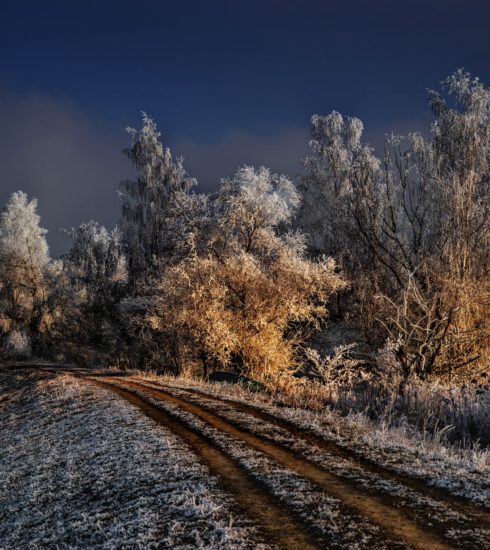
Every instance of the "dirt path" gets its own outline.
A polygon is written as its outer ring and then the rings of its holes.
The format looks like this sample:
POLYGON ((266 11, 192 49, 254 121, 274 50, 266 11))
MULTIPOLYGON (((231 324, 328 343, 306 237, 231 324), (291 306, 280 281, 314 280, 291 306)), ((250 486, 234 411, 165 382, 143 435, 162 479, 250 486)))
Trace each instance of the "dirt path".
MULTIPOLYGON (((277 498, 266 484, 258 478, 250 475, 240 462, 218 448, 215 443, 202 433, 167 411, 163 410, 147 399, 144 391, 140 393, 138 384, 125 381, 121 382, 115 378, 108 379, 90 378, 93 382, 116 393, 140 408, 143 412, 162 425, 170 429, 185 441, 207 466, 212 474, 218 476, 224 489, 232 495, 243 512, 251 519, 255 520, 255 524, 269 544, 287 549, 320 548, 344 549, 352 547, 341 540, 331 540, 310 524, 301 520, 295 510, 290 507, 287 502, 277 498)), ((388 549, 405 547, 399 540, 394 541, 390 534, 380 528, 376 534, 376 548, 388 549)), ((346 507, 342 510, 343 516, 349 516, 352 524, 360 523, 362 518, 356 512, 346 507)), ((434 543, 431 548, 451 548, 429 537, 424 538, 434 543)), ((410 548, 427 548, 427 546, 414 546, 410 548)))
POLYGON ((432 524, 429 517, 425 525, 420 525, 412 519, 410 510, 394 507, 391 503, 387 503, 386 495, 371 494, 347 480, 340 479, 314 464, 279 445, 256 436, 234 425, 206 409, 161 389, 155 389, 134 381, 114 378, 103 382, 115 388, 123 388, 128 391, 136 392, 139 397, 149 396, 172 404, 202 420, 214 428, 231 436, 245 443, 251 447, 267 455, 282 465, 319 486, 328 494, 342 501, 350 510, 363 516, 380 527, 384 536, 402 543, 410 548, 433 549, 453 547, 444 530, 432 524))
POLYGON ((134 377, 135 381, 142 384, 159 388, 163 391, 175 393, 179 396, 185 396, 193 401, 194 396, 198 398, 201 406, 207 408, 209 403, 213 404, 210 410, 218 412, 226 403, 226 407, 235 411, 249 415, 288 432, 292 437, 300 439, 325 451, 330 455, 347 461, 385 480, 401 484, 416 491, 420 494, 444 503, 451 508, 472 519, 476 525, 490 529, 490 514, 479 507, 459 497, 453 495, 442 489, 428 486, 421 481, 382 467, 360 455, 332 441, 328 441, 305 429, 301 429, 288 421, 273 415, 254 406, 221 397, 217 397, 196 389, 182 388, 134 377))
POLYGON ((356 518, 367 521, 379 528, 376 539, 380 548, 411 548, 426 549, 490 547, 490 515, 481 509, 436 489, 429 488, 420 482, 381 468, 337 445, 300 429, 289 423, 255 407, 230 400, 223 400, 200 391, 173 387, 134 378, 113 376, 108 377, 92 376, 82 369, 69 369, 72 373, 94 382, 114 392, 134 405, 154 420, 170 429, 186 442, 221 482, 247 516, 254 520, 268 541, 275 542, 280 548, 346 548, 345 544, 330 540, 306 519, 299 516, 286 500, 279 498, 263 479, 247 470, 240 461, 192 422, 193 418, 275 462, 280 466, 313 484, 324 493, 342 502, 342 514, 355 522, 356 518), (390 483, 401 483, 409 490, 402 500, 388 491, 380 490, 379 485, 368 487, 348 477, 340 476, 300 452, 236 419, 231 413, 239 413, 286 431, 291 436, 321 450, 331 460, 336 458, 349 461, 365 473, 390 483), (416 495, 412 503, 407 495, 416 495))
POLYGON ((315 537, 283 507, 278 504, 275 500, 261 484, 249 476, 232 460, 223 452, 214 446, 204 437, 187 427, 182 423, 123 387, 117 386, 100 381, 95 382, 113 391, 140 409, 145 414, 177 435, 199 456, 209 469, 210 473, 219 478, 225 490, 232 494, 239 507, 252 519, 256 521, 268 541, 275 542, 279 547, 293 550, 299 548, 307 550, 317 548, 315 537))

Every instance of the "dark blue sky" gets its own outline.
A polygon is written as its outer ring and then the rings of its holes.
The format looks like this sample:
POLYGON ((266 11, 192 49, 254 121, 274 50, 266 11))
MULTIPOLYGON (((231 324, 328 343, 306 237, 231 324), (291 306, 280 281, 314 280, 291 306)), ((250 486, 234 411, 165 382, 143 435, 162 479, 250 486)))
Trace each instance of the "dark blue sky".
POLYGON ((188 169, 209 190, 221 176, 229 176, 240 163, 266 164, 293 175, 307 149, 309 120, 313 113, 326 114, 334 109, 363 119, 368 140, 378 144, 385 132, 427 128, 430 119, 424 89, 437 86, 440 79, 461 66, 490 84, 490 2, 485 0, 339 1, 318 0, 138 1, 18 1, 1 1, 0 28, 0 199, 2 203, 18 186, 39 197, 40 207, 55 255, 64 247, 55 229, 95 217, 110 225, 117 220, 116 182, 130 170, 120 151, 128 142, 121 128, 138 124, 139 110, 145 110, 155 118, 164 135, 164 142, 186 157, 188 169))

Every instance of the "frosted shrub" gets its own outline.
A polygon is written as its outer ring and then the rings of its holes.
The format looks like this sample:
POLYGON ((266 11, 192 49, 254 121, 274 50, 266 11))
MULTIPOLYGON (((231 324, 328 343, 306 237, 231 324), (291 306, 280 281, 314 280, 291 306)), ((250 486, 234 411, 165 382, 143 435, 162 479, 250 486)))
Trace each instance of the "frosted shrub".
POLYGON ((308 348, 305 349, 305 355, 312 367, 313 374, 324 383, 337 382, 335 383, 350 384, 368 376, 361 368, 362 361, 351 357, 350 353, 356 347, 355 343, 336 347, 333 354, 322 357, 316 349, 308 348))
POLYGON ((268 379, 298 365, 298 348, 302 340, 301 323, 317 326, 326 314, 325 304, 330 296, 345 285, 332 260, 325 257, 313 262, 307 257, 305 239, 301 233, 279 232, 279 226, 288 227, 300 198, 292 183, 285 177, 272 174, 266 169, 244 167, 238 171, 233 180, 225 181, 204 214, 208 222, 205 230, 194 236, 194 243, 189 255, 162 272, 158 282, 159 295, 153 300, 146 321, 154 330, 164 332, 171 328, 178 339, 181 352, 205 365, 214 361, 220 368, 227 367, 268 379))
POLYGON ((465 448, 487 448, 490 444, 490 389, 483 384, 467 384, 460 386, 439 381, 425 381, 415 378, 406 380, 398 357, 404 343, 400 340, 390 340, 372 357, 372 370, 363 371, 366 366, 349 358, 349 347, 340 348, 331 356, 321 357, 317 350, 306 350, 307 357, 313 366, 317 379, 306 384, 297 397, 297 404, 301 404, 309 394, 309 407, 320 409, 327 405, 343 414, 364 413, 378 424, 393 427, 405 427, 423 434, 428 441, 437 440, 465 448))

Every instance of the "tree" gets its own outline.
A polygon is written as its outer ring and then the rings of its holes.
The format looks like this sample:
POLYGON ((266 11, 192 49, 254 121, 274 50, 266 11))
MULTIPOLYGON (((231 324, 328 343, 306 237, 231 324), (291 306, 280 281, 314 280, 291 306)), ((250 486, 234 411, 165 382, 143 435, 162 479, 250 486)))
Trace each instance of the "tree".
POLYGON ((191 188, 196 184, 195 180, 189 177, 184 169, 182 159, 173 159, 170 150, 163 147, 159 140, 160 135, 153 120, 143 113, 143 125, 140 131, 127 128, 132 137, 132 147, 124 150, 133 163, 138 173, 138 181, 123 181, 122 186, 122 212, 121 229, 123 250, 126 257, 130 283, 135 284, 146 277, 165 257, 169 255, 178 242, 169 230, 168 222, 177 208, 177 203, 186 196, 191 188))
POLYGON ((111 232, 93 220, 66 232, 73 240, 70 250, 50 271, 50 294, 49 301, 51 318, 50 329, 50 342, 59 352, 63 351, 80 360, 85 359, 84 354, 97 350, 109 354, 114 354, 120 346, 122 324, 119 311, 119 302, 123 294, 126 281, 125 262, 120 250, 120 237, 117 229, 111 232))
POLYGON ((65 262, 70 264, 73 270, 78 270, 77 278, 82 285, 86 287, 88 293, 95 296, 103 292, 107 282, 115 278, 120 280, 125 278, 124 267, 124 260, 120 250, 120 234, 117 228, 111 232, 96 222, 91 221, 67 232, 73 240, 73 244, 65 258, 65 262))
POLYGON ((324 254, 333 257, 345 271, 348 279, 352 281, 352 292, 347 295, 343 293, 337 296, 337 314, 348 318, 351 311, 360 321, 366 331, 372 330, 372 310, 369 306, 370 297, 378 286, 377 279, 382 278, 383 263, 386 259, 379 256, 379 248, 385 246, 386 238, 382 230, 382 218, 385 201, 381 188, 381 164, 370 147, 362 142, 363 123, 357 118, 344 117, 339 113, 335 111, 326 116, 313 115, 310 145, 314 154, 303 160, 303 172, 298 179, 298 187, 303 199, 296 223, 298 227, 308 235, 309 248, 315 255, 324 254))
POLYGON ((322 258, 313 262, 307 259, 305 239, 301 233, 279 232, 290 224, 299 201, 299 196, 294 186, 286 177, 274 175, 264 168, 256 171, 248 166, 237 171, 233 180, 224 181, 220 190, 211 200, 206 215, 205 231, 196 240, 187 257, 162 272, 157 282, 158 294, 152 302, 145 321, 151 329, 165 333, 171 328, 180 335, 179 353, 189 362, 212 363, 266 378, 297 365, 302 323, 317 325, 326 314, 325 304, 332 293, 345 285, 337 273, 332 259, 322 258))
POLYGON ((399 223, 387 228, 391 241, 397 244, 406 259, 406 271, 403 277, 404 284, 398 299, 380 298, 386 303, 390 336, 394 340, 396 335, 403 344, 403 360, 405 369, 423 377, 436 373, 450 374, 476 361, 484 364, 490 347, 490 89, 460 69, 442 82, 443 94, 429 91, 430 104, 435 117, 431 139, 424 139, 418 134, 408 135, 408 146, 403 151, 398 138, 387 155, 386 165, 392 176, 387 180, 387 189, 393 189, 390 208, 399 211, 399 223))
POLYGON ((37 201, 34 199, 30 201, 25 193, 18 191, 12 195, 8 203, 0 215, 0 277, 1 297, 0 312, 2 320, 2 332, 6 334, 18 331, 29 337, 33 336, 39 328, 42 320, 42 307, 45 300, 43 283, 45 269, 49 261, 48 246, 45 238, 46 230, 40 227, 40 218, 37 212, 37 201))
POLYGON ((447 96, 431 91, 428 98, 435 118, 430 139, 415 132, 406 136, 390 136, 386 139, 383 163, 377 161, 368 147, 360 144, 362 124, 354 119, 344 119, 336 112, 326 117, 313 117, 312 146, 317 156, 306 158, 301 183, 306 203, 299 224, 312 229, 314 236, 313 244, 323 251, 341 258, 347 273, 352 280, 351 318, 362 320, 366 334, 376 346, 388 337, 400 343, 399 356, 406 374, 424 377, 437 373, 449 373, 480 358, 489 345, 490 261, 490 90, 462 70, 443 80, 442 87, 447 96))
POLYGON ((377 188, 380 177, 380 163, 369 147, 361 142, 363 123, 357 118, 344 117, 334 110, 330 115, 325 116, 313 115, 312 121, 310 146, 315 154, 303 160, 303 174, 299 177, 298 187, 303 196, 301 208, 298 216, 299 224, 309 235, 310 245, 316 252, 329 254, 339 258, 348 253, 347 249, 356 244, 357 235, 353 238, 356 232, 354 215, 356 212, 362 227, 365 222, 361 219, 370 211, 375 216, 378 212, 378 205, 373 203, 364 208, 363 200, 371 201, 379 195, 377 188))

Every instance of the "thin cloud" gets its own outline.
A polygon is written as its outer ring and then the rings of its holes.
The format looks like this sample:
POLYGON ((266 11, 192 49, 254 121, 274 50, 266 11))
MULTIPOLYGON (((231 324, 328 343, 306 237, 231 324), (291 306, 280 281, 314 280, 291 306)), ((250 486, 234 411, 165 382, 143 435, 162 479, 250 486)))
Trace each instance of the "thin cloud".
POLYGON ((5 203, 12 192, 21 189, 30 195, 37 197, 43 225, 49 230, 48 238, 52 255, 56 256, 65 250, 68 243, 58 229, 79 224, 93 217, 110 226, 116 222, 118 215, 118 206, 116 192, 119 181, 131 174, 130 163, 120 154, 125 138, 122 132, 108 130, 101 124, 81 111, 74 103, 39 94, 19 96, 0 91, 0 163, 1 169, 0 202, 5 203))
POLYGON ((200 190, 205 192, 216 189, 221 179, 227 177, 231 177, 240 166, 247 165, 268 167, 274 172, 287 174, 292 178, 300 169, 300 159, 307 154, 309 137, 308 128, 290 128, 282 129, 275 133, 260 136, 235 130, 227 132, 221 139, 211 142, 201 142, 186 140, 176 143, 172 150, 185 158, 185 166, 189 173, 198 179, 200 190))

